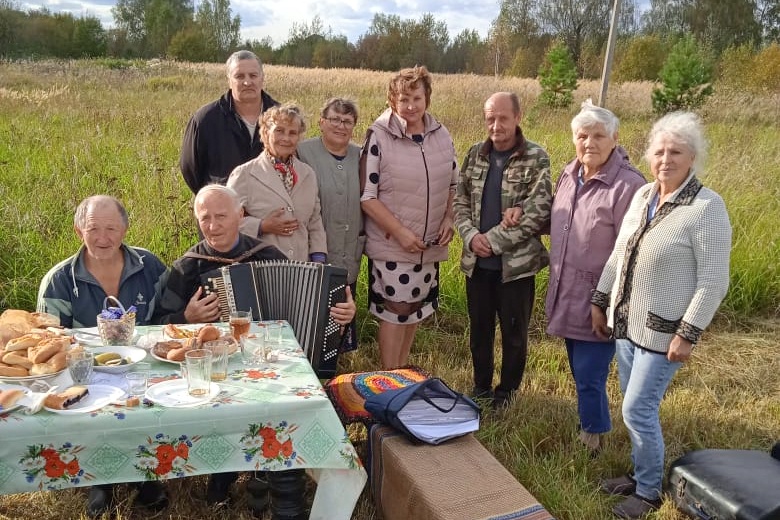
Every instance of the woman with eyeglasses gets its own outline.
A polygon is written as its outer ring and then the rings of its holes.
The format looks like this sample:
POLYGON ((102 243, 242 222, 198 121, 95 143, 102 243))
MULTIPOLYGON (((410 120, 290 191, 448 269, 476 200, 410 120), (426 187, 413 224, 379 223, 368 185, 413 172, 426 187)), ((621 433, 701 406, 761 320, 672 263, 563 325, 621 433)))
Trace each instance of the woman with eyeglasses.
MULTIPOLYGON (((326 234, 329 263, 347 269, 349 283, 354 296, 366 237, 362 233, 362 214, 360 206, 360 190, 358 166, 360 155, 360 147, 351 142, 358 117, 358 108, 352 100, 341 98, 330 98, 322 108, 319 121, 321 136, 302 141, 297 148, 298 157, 314 169, 318 184, 322 216, 326 234)), ((357 349, 357 338, 354 319, 342 344, 342 352, 357 349)))
POLYGON ((244 214, 240 227, 241 233, 260 238, 265 242, 275 246, 291 260, 321 262, 326 262, 328 249, 321 214, 316 175, 312 168, 296 157, 296 149, 300 138, 305 132, 305 123, 302 111, 297 105, 287 103, 273 107, 262 115, 259 122, 261 138, 264 144, 264 151, 256 158, 234 169, 227 181, 227 186, 233 188, 241 198, 244 214))
POLYGON ((454 145, 447 129, 428 112, 432 92, 430 75, 424 66, 403 69, 390 80, 387 95, 388 107, 369 128, 362 152, 360 168, 362 190, 361 203, 365 215, 366 253, 369 259, 369 309, 379 320, 378 339, 382 369, 390 369, 406 365, 418 323, 432 314, 438 306, 439 282, 439 263, 448 259, 448 246, 453 236, 453 216, 452 205, 458 174, 454 145))

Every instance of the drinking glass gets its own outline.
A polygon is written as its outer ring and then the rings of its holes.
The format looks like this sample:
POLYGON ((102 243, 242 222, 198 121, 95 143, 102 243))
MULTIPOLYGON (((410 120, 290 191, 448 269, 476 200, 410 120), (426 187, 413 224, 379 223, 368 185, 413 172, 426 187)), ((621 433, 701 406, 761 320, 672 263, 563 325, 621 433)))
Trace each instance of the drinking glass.
POLYGON ((241 336, 249 333, 251 323, 252 315, 251 311, 233 311, 230 316, 230 327, 232 336, 236 341, 240 341, 241 336))
POLYGON ((92 374, 94 365, 94 357, 92 352, 81 350, 66 353, 66 359, 67 365, 71 378, 75 384, 88 384, 92 374))
POLYGON ((215 340, 206 342, 203 346, 204 349, 209 350, 212 354, 212 364, 210 377, 211 381, 222 381, 226 379, 227 375, 228 360, 230 353, 230 343, 225 340, 215 340))
POLYGON ((209 394, 211 382, 212 358, 212 351, 205 349, 196 349, 188 351, 185 355, 185 362, 182 366, 184 370, 187 382, 188 394, 194 397, 205 397, 209 394))
POLYGON ((270 322, 265 324, 266 338, 266 345, 268 349, 277 348, 281 345, 283 325, 282 322, 270 322))
POLYGON ((243 364, 249 366, 255 365, 265 359, 265 337, 264 332, 260 334, 251 336, 249 335, 245 335, 241 337, 240 345, 243 364))
POLYGON ((148 378, 148 372, 127 372, 125 376, 127 383, 127 391, 130 396, 142 396, 146 393, 148 378))

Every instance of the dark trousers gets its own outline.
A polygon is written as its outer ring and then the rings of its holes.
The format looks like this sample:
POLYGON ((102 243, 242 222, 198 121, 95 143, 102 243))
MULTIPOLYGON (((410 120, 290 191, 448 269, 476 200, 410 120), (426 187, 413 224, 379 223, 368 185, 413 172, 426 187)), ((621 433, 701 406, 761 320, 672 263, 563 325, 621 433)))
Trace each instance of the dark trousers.
POLYGON ((528 330, 535 294, 535 277, 531 276, 505 283, 501 282, 501 272, 481 269, 476 267, 471 277, 466 277, 466 290, 470 323, 470 343, 474 372, 474 385, 476 389, 485 390, 491 389, 494 366, 494 349, 496 318, 498 316, 502 339, 502 361, 500 379, 497 389, 510 392, 518 389, 522 380, 527 358, 528 330))

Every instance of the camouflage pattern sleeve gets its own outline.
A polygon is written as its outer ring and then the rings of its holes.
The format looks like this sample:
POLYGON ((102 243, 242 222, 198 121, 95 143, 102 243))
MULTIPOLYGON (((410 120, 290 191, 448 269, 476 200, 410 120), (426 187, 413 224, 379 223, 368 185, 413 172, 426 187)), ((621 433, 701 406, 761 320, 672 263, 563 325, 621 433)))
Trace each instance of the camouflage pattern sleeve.
POLYGON ((549 156, 541 147, 528 141, 528 147, 523 157, 513 157, 506 168, 502 188, 502 199, 515 202, 503 205, 507 207, 519 205, 522 209, 522 215, 518 225, 506 229, 499 225, 492 228, 485 234, 492 247, 494 254, 499 255, 509 252, 516 254, 529 246, 529 242, 536 239, 549 223, 552 201, 552 187, 549 156))
POLYGON ((474 236, 480 232, 475 225, 473 219, 472 196, 474 188, 471 181, 472 175, 472 170, 475 165, 475 157, 482 143, 478 143, 473 145, 462 162, 457 184, 455 196, 453 203, 454 219, 455 226, 462 240, 465 249, 470 250, 469 245, 474 236))

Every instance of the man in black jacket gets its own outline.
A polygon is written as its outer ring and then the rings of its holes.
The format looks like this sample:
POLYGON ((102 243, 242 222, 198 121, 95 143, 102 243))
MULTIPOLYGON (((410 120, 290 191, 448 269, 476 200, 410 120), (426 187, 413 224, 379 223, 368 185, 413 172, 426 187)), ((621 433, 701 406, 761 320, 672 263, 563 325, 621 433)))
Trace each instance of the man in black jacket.
POLYGON ((226 67, 229 89, 221 98, 200 108, 191 118, 185 131, 180 157, 180 168, 185 181, 194 194, 206 185, 214 183, 225 184, 233 168, 258 156, 264 149, 259 137, 258 118, 264 111, 278 103, 263 90, 264 78, 262 63, 255 54, 247 50, 234 52, 227 60, 226 67))
MULTIPOLYGON (((194 213, 204 238, 173 263, 160 303, 156 308, 153 321, 157 323, 211 323, 219 320, 219 308, 216 292, 204 296, 200 277, 225 265, 254 261, 286 259, 285 255, 274 246, 265 244, 260 239, 239 233, 239 223, 242 217, 242 207, 239 197, 231 188, 217 184, 212 184, 205 187, 197 193, 194 203, 194 213)), ((277 493, 273 507, 277 509, 273 518, 280 518, 278 509, 284 509, 290 520, 305 518, 303 499, 303 469, 292 469, 263 475, 260 471, 247 484, 248 497, 247 501, 251 512, 256 516, 261 516, 268 503, 268 480, 277 493)), ((208 483, 206 499, 210 505, 227 502, 229 486, 238 478, 238 472, 212 473, 208 483)), ((356 312, 356 307, 349 288, 347 288, 347 301, 335 304, 329 312, 338 325, 345 326, 351 322, 356 312)))

